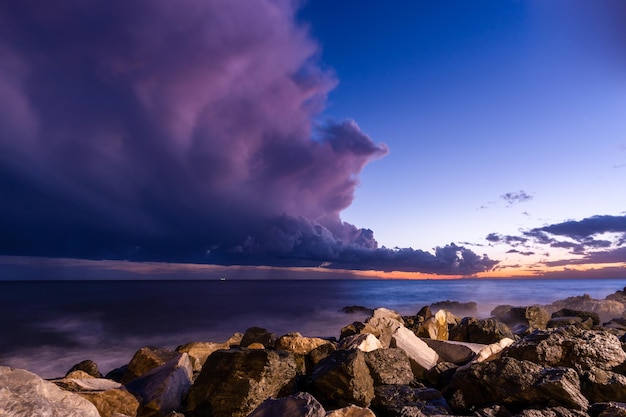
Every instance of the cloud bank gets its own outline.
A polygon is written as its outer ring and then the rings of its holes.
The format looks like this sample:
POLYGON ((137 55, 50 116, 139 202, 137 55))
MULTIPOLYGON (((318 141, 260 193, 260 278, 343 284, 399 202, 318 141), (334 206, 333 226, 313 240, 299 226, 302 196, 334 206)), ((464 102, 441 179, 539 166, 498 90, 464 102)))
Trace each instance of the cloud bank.
POLYGON ((340 212, 351 204, 360 172, 368 163, 387 154, 387 146, 373 141, 352 121, 330 122, 320 125, 314 122, 337 80, 319 65, 319 47, 309 36, 305 27, 296 23, 294 2, 287 0, 169 1, 163 0, 66 2, 5 2, 0 5, 0 211, 0 254, 267 265, 321 265, 337 268, 384 269, 470 274, 491 268, 496 263, 455 244, 435 249, 435 253, 379 248, 372 232, 341 221, 340 212))

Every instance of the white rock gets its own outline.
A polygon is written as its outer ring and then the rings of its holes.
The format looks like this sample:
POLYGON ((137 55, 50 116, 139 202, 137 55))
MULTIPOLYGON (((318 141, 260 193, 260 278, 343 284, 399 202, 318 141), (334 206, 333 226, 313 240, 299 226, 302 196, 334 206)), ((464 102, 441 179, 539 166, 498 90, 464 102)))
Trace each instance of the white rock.
POLYGON ((392 347, 396 347, 403 350, 409 358, 413 372, 417 378, 422 378, 424 371, 430 369, 436 365, 439 358, 438 354, 423 341, 419 338, 410 330, 404 326, 397 329, 392 336, 392 347))
POLYGON ((359 349, 365 352, 369 352, 374 350, 383 348, 379 340, 374 335, 367 333, 363 333, 350 336, 343 339, 339 342, 337 349, 344 350, 359 349))
POLYGON ((63 390, 51 382, 46 381, 29 371, 0 366, 0 416, 23 417, 41 416, 50 417, 101 417, 94 405, 80 395, 63 390))
POLYGON ((378 308, 373 311, 372 318, 390 318, 398 321, 402 324, 404 324, 404 321, 401 315, 397 312, 396 311, 380 307, 382 308, 378 308))

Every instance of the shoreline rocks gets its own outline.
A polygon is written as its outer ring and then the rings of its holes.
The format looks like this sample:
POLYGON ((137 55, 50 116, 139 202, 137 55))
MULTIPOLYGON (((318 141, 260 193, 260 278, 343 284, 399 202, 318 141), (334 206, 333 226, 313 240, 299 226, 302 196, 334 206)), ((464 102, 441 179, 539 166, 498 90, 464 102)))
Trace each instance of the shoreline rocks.
POLYGON ((344 326, 338 340, 304 336, 297 332, 279 335, 258 327, 252 327, 224 342, 200 341, 181 344, 176 350, 148 347, 140 348, 125 366, 110 372, 104 379, 96 363, 86 360, 72 367, 63 378, 47 381, 28 371, 0 366, 0 414, 15 417, 39 415, 79 417, 282 417, 401 417, 441 415, 473 415, 479 417, 599 417, 626 416, 625 289, 598 301, 585 295, 555 302, 548 306, 497 306, 489 318, 453 314, 478 311, 475 303, 440 302, 425 306, 412 317, 384 308, 371 309, 353 306, 345 309, 346 313, 369 313, 369 318, 344 326))

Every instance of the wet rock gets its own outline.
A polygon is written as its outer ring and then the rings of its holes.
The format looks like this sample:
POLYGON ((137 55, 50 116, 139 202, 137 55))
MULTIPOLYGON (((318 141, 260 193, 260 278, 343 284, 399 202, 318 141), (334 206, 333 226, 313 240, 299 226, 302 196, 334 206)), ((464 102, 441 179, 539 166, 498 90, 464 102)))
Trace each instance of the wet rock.
POLYGON ((367 327, 361 332, 367 332, 367 328, 373 329, 372 334, 378 338, 383 348, 387 348, 390 347, 392 336, 393 334, 398 328, 403 327, 402 322, 392 318, 386 317, 372 317, 367 320, 366 325, 367 327))
POLYGON ((292 394, 295 390, 295 385, 298 369, 293 352, 265 350, 231 349, 217 351, 210 355, 190 390, 187 402, 191 417, 201 417, 208 415, 215 417, 245 417, 267 398, 292 394))
POLYGON ((330 411, 326 415, 326 417, 376 417, 374 413, 370 409, 353 405, 350 406, 330 411))
POLYGON ((276 350, 281 350, 290 351, 298 354, 307 355, 313 350, 325 344, 329 344, 329 341, 319 338, 304 337, 304 336, 297 332, 296 332, 281 336, 277 341, 276 346, 276 350))
POLYGON ((563 366, 573 368, 578 371, 587 370, 596 367, 606 370, 610 370, 626 361, 626 354, 622 348, 619 340, 609 332, 584 330, 570 326, 547 332, 536 332, 515 343, 508 348, 504 355, 521 360, 527 360, 544 366, 553 367, 563 366))
POLYGON ((337 349, 347 350, 356 349, 361 350, 365 352, 369 352, 374 350, 383 348, 380 342, 374 335, 365 333, 363 334, 358 334, 350 336, 340 340, 338 344, 337 349))
POLYGON ((66 375, 74 371, 80 370, 85 372, 91 376, 95 378, 102 378, 103 376, 99 370, 97 365, 94 361, 90 360, 85 360, 75 365, 68 371, 66 375))
POLYGON ((390 349, 379 349, 365 353, 365 361, 368 367, 375 386, 380 385, 389 384, 408 385, 413 381, 414 377, 408 357, 402 350, 389 348, 390 349))
POLYGON ((155 368, 175 358, 179 358, 181 354, 171 350, 148 346, 147 347, 143 347, 136 352, 127 367, 121 379, 122 384, 126 384, 138 377, 143 375, 155 368))
POLYGON ((446 415, 451 413, 451 410, 443 396, 440 392, 432 388, 420 388, 403 385, 382 385, 375 388, 375 397, 371 407, 378 416, 385 417, 415 416, 422 415, 446 415))
POLYGON ((601 321, 604 322, 608 321, 613 318, 623 317, 626 306, 621 302, 609 299, 599 300, 592 298, 590 295, 586 294, 582 296, 569 297, 563 300, 559 300, 549 305, 544 306, 549 312, 555 312, 564 309, 569 309, 596 313, 601 321))
POLYGON ((180 409, 183 400, 190 388, 192 383, 192 366, 187 354, 183 353, 179 357, 175 358, 135 379, 126 386, 128 390, 140 399, 140 409, 139 414, 143 417, 161 417, 173 411, 180 409))
POLYGON ((544 368, 534 363, 527 361, 521 361, 513 358, 505 357, 494 361, 475 363, 467 367, 458 369, 452 378, 451 387, 454 393, 450 400, 450 404, 456 411, 463 411, 473 407, 483 407, 494 403, 503 405, 509 409, 518 410, 524 409, 530 404, 546 406, 560 405, 570 409, 585 410, 590 404, 580 391, 580 382, 577 374, 574 370, 567 368, 544 368))
POLYGON ((620 402, 616 402, 613 401, 609 402, 605 402, 592 404, 588 410, 589 415, 592 417, 626 417, 626 403, 620 402))
POLYGON ((37 416, 56 417, 100 417, 99 412, 93 404, 78 394, 63 390, 52 382, 46 381, 34 374, 25 370, 0 366, 0 416, 23 417, 37 416))
POLYGON ((581 318, 583 322, 589 319, 592 321, 592 326, 596 326, 600 324, 600 319, 598 314, 592 312, 586 311, 575 310, 567 308, 565 308, 555 312, 551 314, 551 318, 568 317, 577 317, 581 318))
POLYGON ((417 378, 422 379, 424 371, 425 371, 435 366, 439 358, 436 352, 427 345, 424 341, 420 339, 411 331, 405 327, 400 327, 393 333, 391 346, 403 350, 407 355, 409 359, 413 373, 417 378))
POLYGON ((476 357, 477 353, 481 351, 486 345, 461 342, 436 340, 428 339, 424 339, 422 340, 439 355, 440 360, 453 363, 459 365, 463 365, 476 357))
POLYGON ((316 366, 308 380, 309 391, 328 409, 340 408, 353 404, 363 407, 368 407, 374 396, 374 383, 365 360, 365 352, 355 349, 350 351, 340 350, 333 352, 316 366))
POLYGON ((479 315, 476 302, 462 302, 446 300, 445 301, 441 301, 431 304, 430 308, 432 311, 436 311, 440 309, 443 309, 451 313, 456 316, 461 317, 477 317, 479 315))
POLYGON ((551 317, 549 312, 545 309, 537 305, 520 307, 506 306, 499 306, 491 312, 493 317, 511 328, 515 326, 519 329, 523 329, 523 333, 529 333, 538 329, 545 330, 547 324, 551 317))
POLYGON ((514 339, 515 337, 507 325, 493 318, 487 319, 479 319, 467 317, 462 319, 458 325, 449 330, 449 340, 473 343, 486 344, 496 343, 502 339, 507 338, 514 339))
POLYGON ((626 402, 626 376, 597 368, 593 368, 583 372, 581 376, 581 389, 586 398, 592 403, 612 401, 626 402))
POLYGON ((325 417, 326 412, 320 403, 309 393, 301 392, 293 395, 277 399, 269 398, 262 402, 248 417, 277 417, 281 416, 300 417, 325 417))
POLYGON ((218 350, 227 349, 230 347, 228 343, 204 342, 192 342, 177 347, 175 352, 186 353, 189 357, 193 372, 199 372, 209 355, 218 350))
POLYGON ((249 347, 251 344, 256 343, 262 344, 266 348, 274 348, 277 338, 276 334, 267 331, 266 329, 258 327, 252 327, 246 330, 240 343, 240 347, 249 347))

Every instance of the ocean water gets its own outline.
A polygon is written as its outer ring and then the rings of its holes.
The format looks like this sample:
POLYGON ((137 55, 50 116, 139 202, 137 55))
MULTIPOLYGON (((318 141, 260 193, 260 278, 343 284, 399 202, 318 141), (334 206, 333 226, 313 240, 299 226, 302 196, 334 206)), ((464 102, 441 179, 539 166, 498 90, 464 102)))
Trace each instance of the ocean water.
POLYGON ((626 279, 580 280, 504 280, 464 279, 460 280, 353 280, 179 281, 0 281, 0 365, 27 369, 46 378, 62 376, 73 365, 85 359, 95 360, 104 373, 128 362, 137 349, 148 345, 172 349, 181 344, 194 341, 224 341, 235 332, 243 332, 251 326, 263 327, 279 335, 297 330, 305 336, 338 337, 342 327, 356 320, 365 320, 365 313, 342 313, 343 306, 387 307, 406 315, 415 313, 424 306, 439 301, 477 302, 480 316, 488 316, 495 306, 503 304, 521 305, 545 304, 571 296, 588 294, 595 298, 602 298, 626 286, 626 279))

